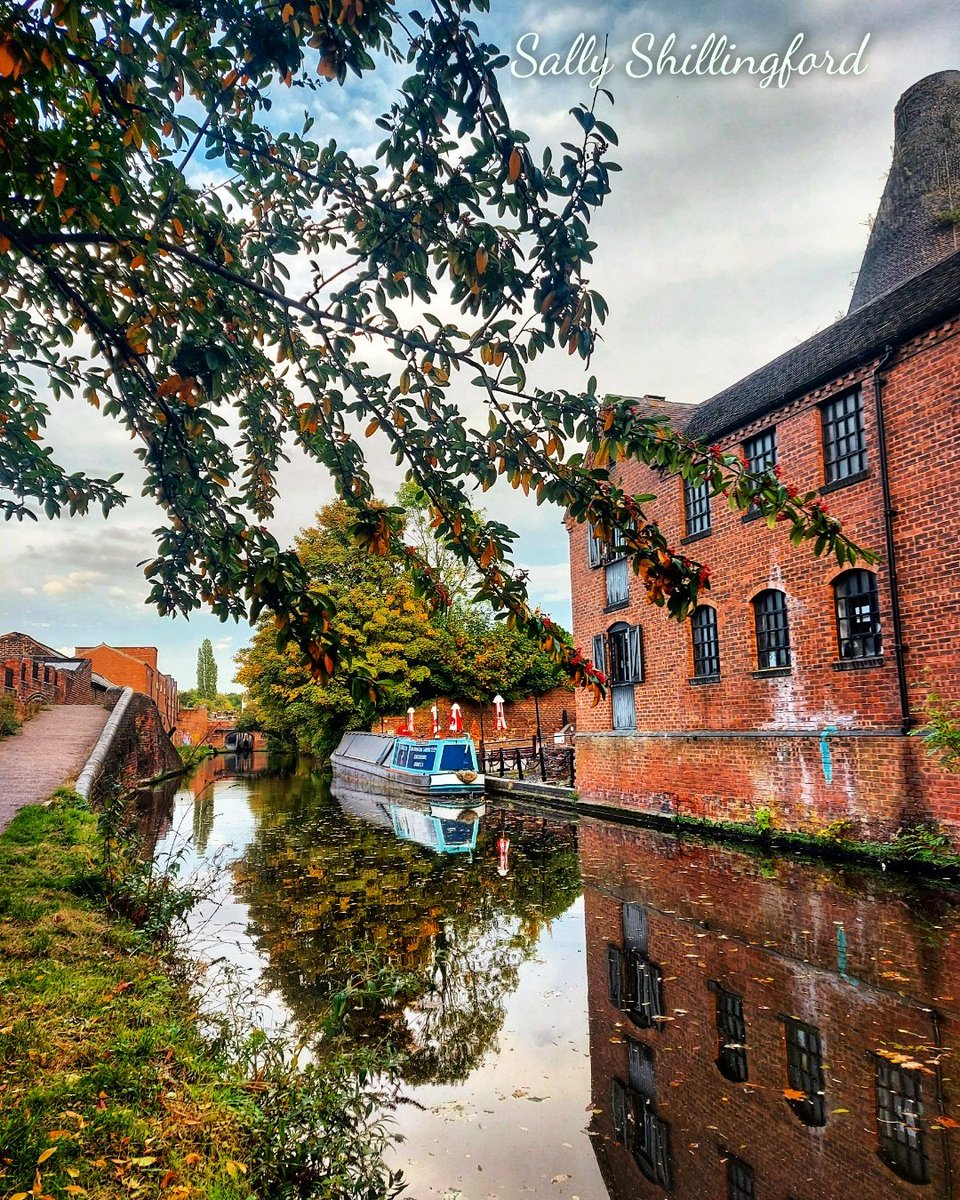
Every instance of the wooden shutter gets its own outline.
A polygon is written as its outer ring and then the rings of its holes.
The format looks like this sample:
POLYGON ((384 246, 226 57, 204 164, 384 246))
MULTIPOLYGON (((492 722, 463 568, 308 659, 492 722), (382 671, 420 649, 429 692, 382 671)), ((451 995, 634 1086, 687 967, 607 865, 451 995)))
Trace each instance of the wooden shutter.
POLYGON ((588 563, 591 568, 600 567, 602 560, 602 541, 597 536, 592 525, 588 525, 588 563))
POLYGON ((593 664, 595 668, 603 674, 607 675, 604 634, 596 634, 593 638, 593 664))
POLYGON ((632 626, 627 631, 627 660, 628 682, 641 683, 644 677, 643 660, 643 650, 642 631, 639 626, 632 626))

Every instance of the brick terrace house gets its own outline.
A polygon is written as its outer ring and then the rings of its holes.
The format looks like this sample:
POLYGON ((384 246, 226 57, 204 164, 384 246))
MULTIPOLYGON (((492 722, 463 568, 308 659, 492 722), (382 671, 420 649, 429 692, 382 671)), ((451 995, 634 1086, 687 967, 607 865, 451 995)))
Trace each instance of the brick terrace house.
POLYGON ((157 706, 166 729, 171 729, 176 725, 179 712, 178 686, 176 680, 158 670, 158 651, 156 647, 142 646, 113 647, 103 643, 94 647, 75 647, 77 657, 90 660, 94 671, 118 687, 128 687, 151 698, 157 706))
POLYGON ((0 636, 0 695, 12 696, 18 707, 32 703, 55 704, 82 704, 101 703, 110 685, 95 675, 88 660, 63 654, 23 633, 12 632, 0 636))
POLYGON ((862 836, 885 837, 916 818, 934 818, 960 843, 960 778, 943 771, 910 734, 922 721, 930 692, 960 701, 960 228, 949 182, 960 177, 960 71, 925 78, 905 93, 897 106, 894 160, 847 316, 695 408, 647 398, 646 406, 695 438, 743 454, 755 470, 775 465, 803 492, 818 488, 854 540, 882 553, 876 568, 845 569, 790 545, 785 531, 731 510, 723 499, 675 478, 658 477, 640 463, 621 464, 620 481, 632 492, 658 494, 646 510, 672 542, 712 568, 712 584, 690 622, 680 625, 650 606, 617 546, 601 546, 587 526, 569 523, 575 638, 610 677, 610 698, 596 707, 578 698, 577 777, 581 796, 630 809, 748 820, 764 806, 778 825, 812 830, 839 819, 862 836))
POLYGON ((904 1200, 909 1196, 952 1197, 958 1096, 956 1068, 960 1031, 956 986, 960 949, 954 898, 882 889, 864 876, 807 867, 595 820, 580 821, 579 842, 584 891, 593 1111, 592 1144, 611 1200, 713 1200, 724 1195, 730 1200, 904 1200))

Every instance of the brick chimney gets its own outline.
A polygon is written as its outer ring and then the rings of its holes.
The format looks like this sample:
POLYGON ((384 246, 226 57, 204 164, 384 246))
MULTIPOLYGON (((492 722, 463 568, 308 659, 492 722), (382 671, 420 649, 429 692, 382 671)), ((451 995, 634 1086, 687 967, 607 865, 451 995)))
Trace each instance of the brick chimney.
POLYGON ((896 107, 893 161, 872 229, 848 312, 852 312, 960 249, 960 71, 945 71, 925 77, 903 93, 896 107))

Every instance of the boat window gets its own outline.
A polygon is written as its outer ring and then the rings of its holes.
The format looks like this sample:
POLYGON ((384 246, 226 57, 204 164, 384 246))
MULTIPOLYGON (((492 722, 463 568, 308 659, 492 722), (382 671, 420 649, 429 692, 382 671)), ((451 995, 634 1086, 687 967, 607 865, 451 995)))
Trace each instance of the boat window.
POLYGON ((462 743, 452 743, 443 746, 440 769, 444 771, 456 771, 466 769, 474 769, 474 765, 471 745, 462 743))
POLYGON ((408 770, 416 771, 429 772, 434 769, 436 754, 436 748, 435 744, 428 743, 424 745, 414 745, 410 747, 407 763, 408 770))
POLYGON ((408 743, 399 743, 395 749, 394 762, 394 766, 406 766, 408 757, 409 747, 408 743))

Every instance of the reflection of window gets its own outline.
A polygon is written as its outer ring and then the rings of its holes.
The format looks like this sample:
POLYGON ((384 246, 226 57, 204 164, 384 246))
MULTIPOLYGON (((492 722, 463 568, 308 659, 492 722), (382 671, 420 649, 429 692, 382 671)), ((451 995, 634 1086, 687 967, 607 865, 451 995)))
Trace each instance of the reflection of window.
POLYGON ((844 573, 834 583, 834 587, 839 655, 842 660, 849 660, 876 657, 882 653, 882 638, 879 615, 879 605, 876 576, 867 570, 852 570, 844 573))
POLYGON ((615 946, 608 946, 608 995, 611 1004, 618 1009, 624 1007, 624 973, 625 969, 624 956, 621 950, 615 946))
POLYGON ((668 1190, 671 1186, 669 1140, 669 1127, 657 1114, 656 1092, 652 1049, 643 1043, 628 1038, 628 1087, 624 1088, 620 1081, 614 1081, 613 1102, 613 1121, 616 1139, 627 1147, 643 1173, 650 1181, 668 1190))
POLYGON ((728 1200, 754 1200, 754 1176, 752 1168, 734 1155, 730 1154, 726 1158, 727 1176, 727 1194, 728 1200))
POLYGON ((688 537, 709 532, 711 527, 710 496, 710 485, 705 481, 695 485, 689 481, 684 481, 685 532, 688 537))
POLYGON ((760 593, 754 601, 758 666, 760 670, 790 667, 791 661, 788 619, 785 594, 778 590, 767 590, 760 593))
POLYGON ((691 631, 693 651, 694 678, 707 678, 719 675, 720 671, 719 646, 716 610, 706 605, 700 605, 695 610, 691 619, 691 631))
POLYGON ((877 1122, 881 1157, 894 1172, 910 1182, 924 1183, 928 1181, 927 1164, 922 1123, 923 1108, 919 1070, 902 1068, 878 1056, 876 1063, 877 1122))
POLYGON ((824 1093, 825 1082, 822 1064, 823 1055, 821 1038, 817 1028, 791 1018, 784 1018, 786 1045, 788 1086, 793 1095, 788 1097, 788 1101, 800 1119, 807 1125, 820 1126, 826 1124, 826 1113, 824 1093))
POLYGON ((824 456, 824 477, 827 484, 838 482, 863 472, 866 468, 865 436, 861 390, 859 389, 828 401, 821 410, 824 456))
POLYGON ((743 1009, 743 997, 728 990, 718 983, 711 982, 708 986, 715 993, 716 1007, 716 1025, 719 1042, 717 1066, 722 1075, 733 1082, 745 1082, 748 1077, 746 1031, 743 1009))
POLYGON ((662 992, 662 973, 659 967, 648 960, 648 921, 646 909, 639 903, 627 903, 622 906, 622 932, 625 951, 624 959, 625 975, 624 1005, 633 1022, 641 1027, 648 1028, 657 1024, 657 1019, 664 1015, 662 992))

